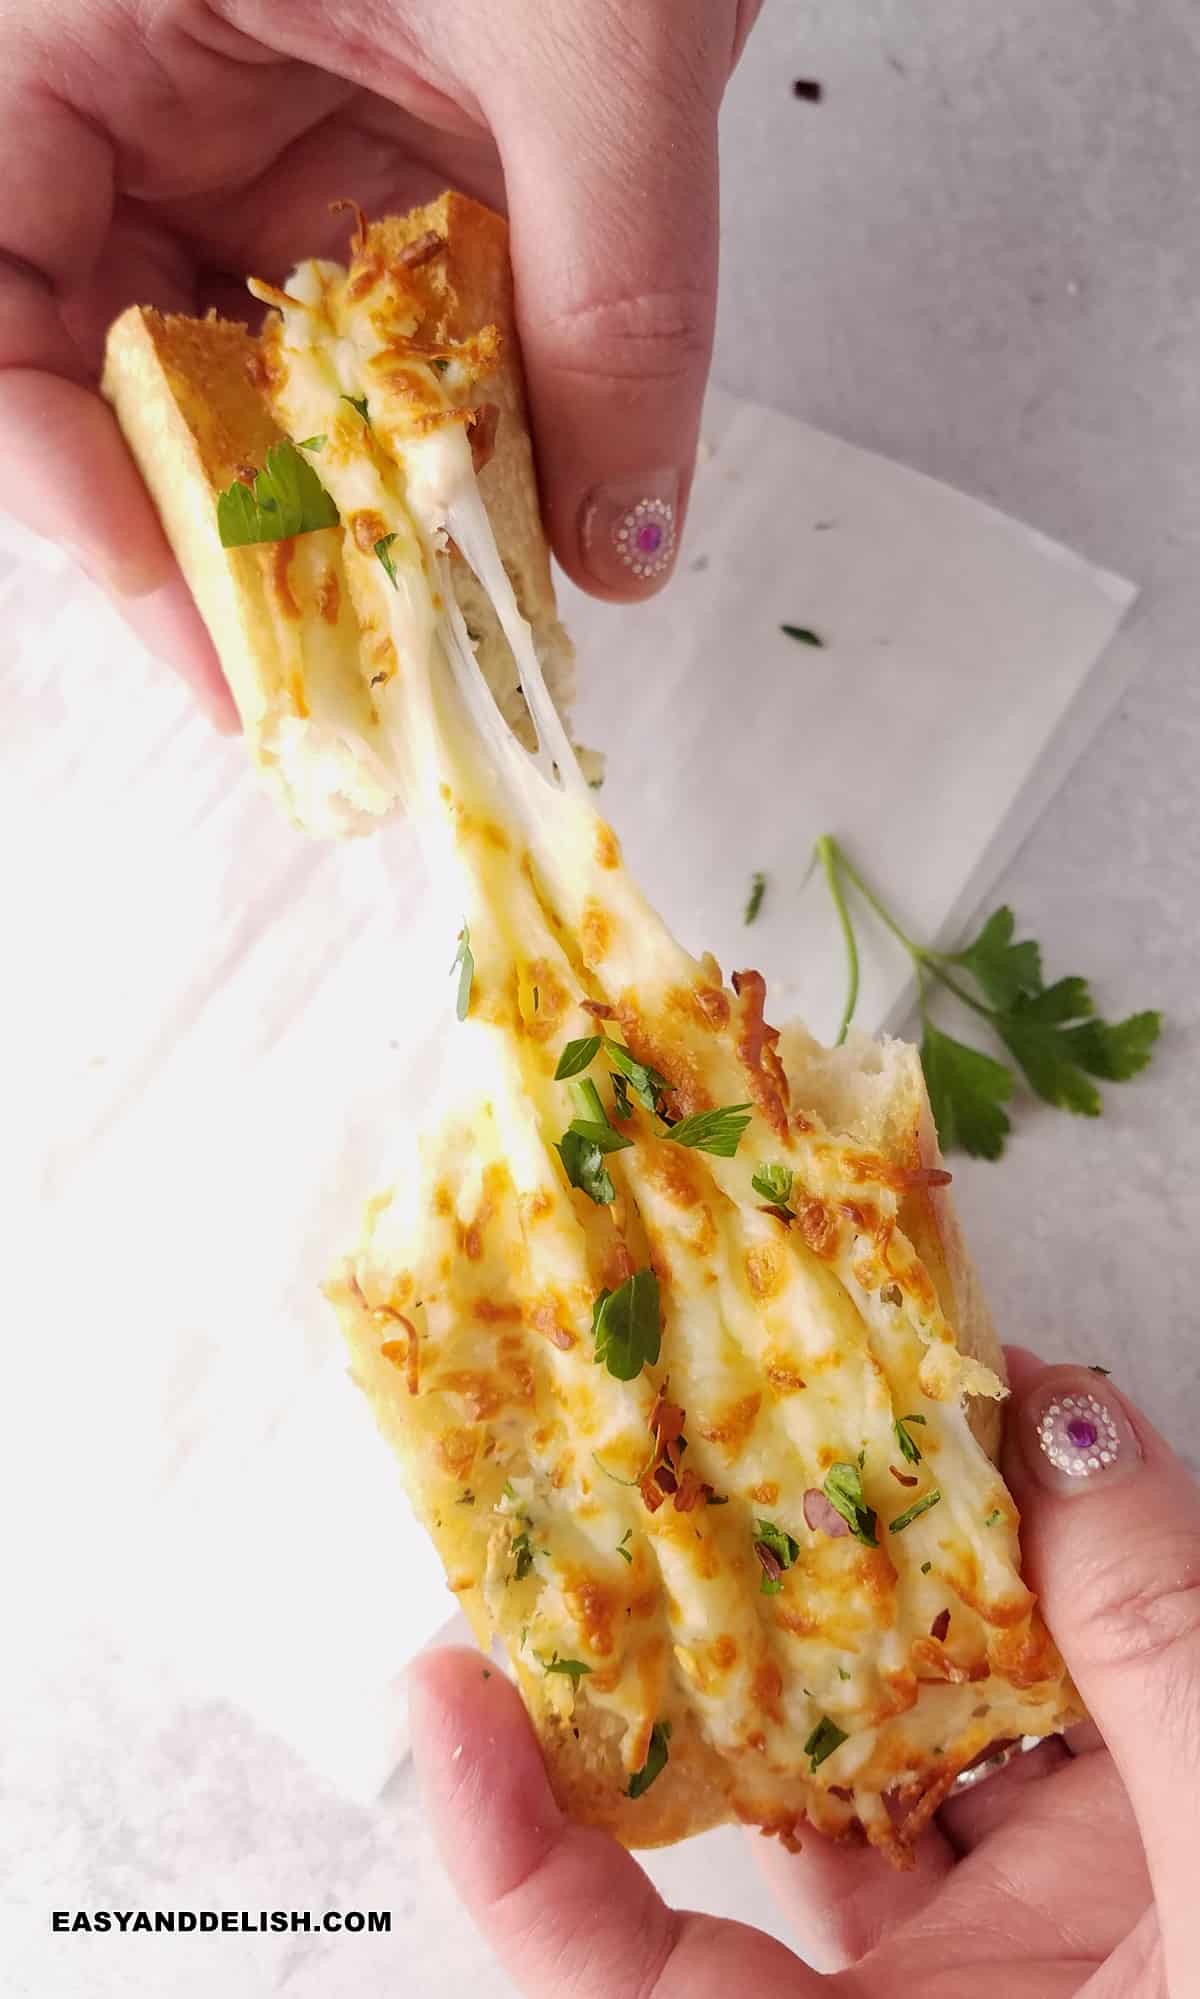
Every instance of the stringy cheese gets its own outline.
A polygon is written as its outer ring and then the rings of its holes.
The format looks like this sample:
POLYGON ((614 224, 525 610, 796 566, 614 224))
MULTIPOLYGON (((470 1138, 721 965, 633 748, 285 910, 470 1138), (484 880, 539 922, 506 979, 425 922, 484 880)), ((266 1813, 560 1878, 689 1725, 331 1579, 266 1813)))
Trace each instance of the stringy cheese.
POLYGON ((472 384, 469 359, 444 370, 395 358, 417 326, 397 271, 356 287, 336 265, 308 263, 287 282, 293 299, 268 339, 273 410, 293 439, 325 435, 317 466, 343 517, 345 566, 387 760, 412 796, 439 897, 468 923, 474 970, 468 1018, 455 1031, 456 1098, 390 1194, 371 1202, 362 1245, 333 1286, 362 1377, 402 1449, 409 1491, 481 1636, 498 1633, 530 1698, 577 1722, 596 1708, 619 1730, 625 1772, 642 1768, 656 1722, 694 1725, 719 1756, 732 1809, 780 1830, 806 1816, 835 1832, 859 1821, 884 1846, 894 1839, 884 1796, 912 1779, 936 1788, 995 1737, 1050 1731, 1064 1706, 1062 1670, 1018 1574, 1017 1513, 964 1417, 963 1393, 1000 1394, 995 1377, 959 1353, 928 1276, 896 1222, 902 1187, 885 1163, 788 1106, 752 974, 738 995, 677 945, 624 870, 615 837, 589 804, 477 494, 462 403, 472 384), (605 1159, 618 1197, 606 1208, 569 1187, 555 1147, 576 1109, 553 1070, 567 1040, 607 1031, 669 1079, 675 1115, 750 1101, 755 1115, 731 1160, 675 1145, 645 1108, 618 1121, 603 1055, 587 1071, 631 1146, 605 1159), (447 534, 487 589, 512 648, 542 747, 532 759, 514 743, 483 683, 447 578, 447 534), (651 1263, 662 1286, 661 1360, 628 1383, 594 1363, 593 1300, 651 1263), (648 1506, 640 1480, 652 1455, 651 1415, 659 1392, 685 1412, 686 1467, 722 1504, 648 1506), (804 1501, 835 1464, 860 1462, 865 1498, 878 1517, 878 1547, 808 1526, 804 1501), (764 1517, 796 1539, 800 1555, 768 1595, 755 1544, 764 1517), (766 1212, 751 1175, 771 1161, 793 1170, 793 1226, 766 1212), (848 1738, 814 1770, 803 1745, 826 1717, 848 1738), (893 1425, 911 1414, 923 1462, 905 1462, 893 1425), (897 1535, 888 1524, 935 1487, 941 1500, 897 1535), (591 1669, 577 1678, 544 1671, 556 1656, 591 1669), (373 545, 389 535, 394 585, 373 545), (369 422, 346 400, 366 396, 369 422))

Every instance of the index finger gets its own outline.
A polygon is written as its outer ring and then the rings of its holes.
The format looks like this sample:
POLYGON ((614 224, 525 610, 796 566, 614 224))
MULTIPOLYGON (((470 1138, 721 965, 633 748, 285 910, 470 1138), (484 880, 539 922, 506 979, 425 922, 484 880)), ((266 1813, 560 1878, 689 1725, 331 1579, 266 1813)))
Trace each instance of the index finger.
POLYGON ((445 1650, 424 1655, 413 1668, 411 1687, 414 1754, 435 1837, 447 1869, 472 1916, 529 1999, 682 1999, 726 1999, 737 1979, 763 1995, 786 1992, 799 1999, 819 1988, 817 1982, 780 1943, 744 1926, 670 1910, 632 1856, 602 1832, 569 1822, 553 1797, 533 1732, 516 1690, 476 1652, 445 1650))

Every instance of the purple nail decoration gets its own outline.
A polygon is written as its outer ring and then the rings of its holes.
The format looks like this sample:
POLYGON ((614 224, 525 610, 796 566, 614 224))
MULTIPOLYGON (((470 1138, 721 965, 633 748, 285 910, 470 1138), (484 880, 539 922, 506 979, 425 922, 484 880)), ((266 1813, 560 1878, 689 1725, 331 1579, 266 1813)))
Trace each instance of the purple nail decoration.
POLYGON ((1091 1393, 1064 1395, 1050 1403, 1038 1423, 1038 1437, 1040 1448, 1053 1465, 1070 1476, 1082 1478, 1094 1474, 1116 1462, 1121 1453, 1121 1437, 1116 1423, 1103 1404, 1091 1393))
POLYGON ((620 561, 636 575, 650 577, 662 574, 670 564, 675 548, 675 513, 672 504, 660 499, 642 498, 619 519, 613 532, 620 561))

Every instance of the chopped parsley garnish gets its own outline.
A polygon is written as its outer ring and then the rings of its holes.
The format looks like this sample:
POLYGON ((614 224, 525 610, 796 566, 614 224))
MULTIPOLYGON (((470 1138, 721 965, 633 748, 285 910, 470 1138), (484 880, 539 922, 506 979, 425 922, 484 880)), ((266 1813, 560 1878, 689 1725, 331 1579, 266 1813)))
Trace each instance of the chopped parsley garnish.
POLYGON ((460 1022, 468 1016, 475 968, 475 961, 471 950, 468 924, 464 923, 458 941, 458 948, 450 969, 452 974, 457 968, 460 973, 456 999, 456 1016, 460 1022))
POLYGON ((717 1157, 729 1158, 734 1156, 745 1130, 751 1121, 751 1106, 745 1103, 698 1113, 675 1123, 666 1134, 672 1142, 693 1149, 697 1149, 717 1157))
POLYGON ((277 541, 337 524, 340 518, 337 506, 310 465, 289 440, 284 439, 269 447, 264 468, 255 475, 252 488, 238 480, 217 496, 217 524, 221 544, 228 548, 277 541))
POLYGON ((778 1594, 782 1589, 781 1572, 793 1566, 799 1555, 799 1544, 787 1531, 771 1521, 758 1517, 755 1521, 755 1534, 754 1547, 763 1571, 760 1589, 761 1594, 778 1594))
POLYGON ((876 1513, 866 1502, 863 1490, 860 1466, 847 1462, 840 1462, 831 1467, 824 1482, 824 1494, 849 1527, 852 1534, 866 1545, 878 1546, 876 1513))
POLYGON ((624 1120, 629 1119, 632 1115, 632 1108, 629 1097, 629 1085, 625 1076, 618 1071, 611 1076, 615 1110, 617 1115, 624 1120))
POLYGON ((925 1575, 931 1574, 932 1566, 931 1561, 927 1560, 920 1565, 921 1573, 925 1575))
POLYGON ((572 1040, 566 1044, 559 1058, 554 1074, 554 1080, 559 1081, 571 1078, 586 1070, 599 1052, 603 1037, 596 1034, 588 1037, 572 1040))
POLYGON ((753 1190, 761 1194, 767 1202, 785 1207, 790 1201, 794 1179, 793 1171, 782 1164, 773 1162, 762 1165, 755 1170, 751 1183, 753 1190))
POLYGON ((845 941, 848 970, 848 994, 837 1041, 843 1041, 854 1012, 858 985, 857 946, 843 886, 849 882, 904 947, 914 963, 922 1025, 921 1060, 940 1141, 945 1151, 958 1147, 975 1156, 997 1159, 1012 1128, 1007 1108, 1019 1070, 1032 1092, 1054 1107, 1094 1118, 1103 1108, 1096 1081, 1123 1082, 1138 1074, 1149 1062, 1161 1028, 1161 1014, 1147 1009, 1114 1023, 1098 1017, 1087 979, 1071 975, 1045 985, 1040 947, 1033 938, 1014 941, 1015 917, 1006 905, 991 913, 974 939, 957 952, 940 951, 915 943, 876 897, 835 839, 825 834, 816 843, 845 941), (943 1032, 931 1019, 930 1005, 934 983, 946 989, 991 1029, 1012 1059, 1014 1067, 943 1032))
POLYGON ((348 402, 358 413, 369 429, 370 427, 367 398, 363 396, 356 396, 344 394, 339 398, 348 402))
POLYGON ((782 633, 803 644, 813 647, 822 648, 825 642, 815 631, 809 628, 785 624, 780 627, 782 633))
POLYGON ((828 1716, 823 1716, 805 1741, 803 1752, 809 1759, 811 1772, 815 1774, 818 1767, 849 1738, 828 1716))
POLYGON ((632 1565, 633 1556, 627 1545, 632 1536, 632 1529, 627 1528, 616 1548, 616 1552, 627 1564, 632 1565))
POLYGON ((845 1668, 838 1664, 837 1671, 839 1678, 843 1681, 849 1681, 852 1675, 845 1668))
POLYGON ((985 1522, 985 1526, 990 1527, 994 1526, 1002 1517, 1001 1509, 994 1509, 985 1522))
POLYGON ((610 1126, 597 1089, 591 1078, 584 1078, 571 1085, 576 1106, 582 1114, 571 1121, 562 1139, 556 1145, 570 1184, 580 1189, 599 1205, 609 1205, 616 1197, 614 1185, 603 1163, 605 1154, 628 1148, 633 1142, 610 1126))
POLYGON ((661 1345, 661 1311, 658 1280, 652 1269, 636 1271, 614 1291, 604 1289, 594 1302, 592 1330, 595 1340, 595 1362, 606 1366, 615 1379, 627 1381, 637 1377, 644 1365, 657 1363, 661 1345))
POLYGON ((661 1115, 660 1106, 670 1086, 666 1078, 651 1066, 637 1061, 626 1047, 606 1036, 603 1044, 607 1055, 616 1068, 624 1077, 635 1098, 647 1109, 661 1115))
POLYGON ((911 1435, 907 1426, 913 1424, 926 1425, 926 1418, 920 1415, 911 1415, 896 1419, 893 1427, 901 1454, 909 1463, 916 1465, 922 1462, 923 1455, 916 1441, 911 1435))
POLYGON ((604 1149, 593 1138, 569 1127, 555 1147, 561 1159, 569 1184, 583 1192, 597 1205, 610 1205, 616 1198, 615 1186, 604 1163, 604 1149))
POLYGON ((940 1490, 934 1489, 917 1500, 905 1511, 889 1523, 889 1531, 894 1534, 904 1531, 912 1522, 940 1502, 942 1496, 940 1490))
POLYGON ((654 1723, 645 1762, 640 1769, 631 1776, 626 1795, 633 1800, 641 1797, 651 1786, 666 1766, 668 1760, 671 1725, 668 1721, 654 1723))
POLYGON ((522 1581, 532 1569, 534 1556, 527 1527, 512 1539, 511 1549, 515 1559, 515 1580, 522 1581))
POLYGON ((397 537, 395 533, 389 533, 376 541, 373 546, 375 554, 394 588, 398 588, 397 574, 394 561, 390 553, 391 546, 397 537))
POLYGON ((546 1674, 557 1673, 571 1678, 576 1684, 580 1678, 591 1673, 592 1668, 584 1662, 573 1659, 560 1659, 556 1651, 549 1663, 543 1662, 543 1669, 546 1674))
POLYGON ((326 434, 316 434, 306 439, 297 441, 297 448, 310 451, 317 452, 324 448, 327 441, 326 434))
POLYGON ((744 924, 749 925, 755 921, 760 911, 767 887, 767 878, 764 872, 756 871, 751 878, 751 885, 744 912, 744 924))

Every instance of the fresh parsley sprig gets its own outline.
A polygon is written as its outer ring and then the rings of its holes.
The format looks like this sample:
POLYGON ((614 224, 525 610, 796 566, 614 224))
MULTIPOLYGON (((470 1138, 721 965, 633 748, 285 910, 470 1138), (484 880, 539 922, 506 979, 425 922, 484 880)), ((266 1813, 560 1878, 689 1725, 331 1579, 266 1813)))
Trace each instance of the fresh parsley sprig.
POLYGON ((735 1155, 743 1133, 751 1121, 751 1104, 745 1103, 697 1113, 678 1122, 665 1134, 671 1142, 684 1147, 701 1150, 713 1156, 729 1158, 735 1155))
POLYGON ((661 1345, 661 1306, 658 1280, 653 1271, 647 1268, 635 1272, 614 1290, 604 1289, 594 1301, 592 1329, 595 1341, 595 1363, 604 1365, 617 1380, 627 1381, 635 1379, 644 1366, 658 1363, 661 1345))
POLYGON ((897 1418, 893 1426, 900 1453, 908 1462, 914 1465, 921 1463, 923 1455, 908 1426, 914 1424, 925 1426, 927 1418, 918 1414, 911 1414, 902 1418, 897 1418))
POLYGON ((794 1176, 792 1170, 777 1162, 768 1162, 756 1169, 752 1176, 752 1189, 761 1194, 768 1203, 785 1209, 791 1198, 794 1176))
POLYGON ((1162 1026, 1159 1012, 1147 1009, 1114 1023, 1098 1017, 1086 978, 1071 975, 1045 985, 1039 944, 1033 939, 1016 940, 1014 912, 1005 905, 990 914, 977 935, 958 952, 945 952, 915 943, 872 891, 836 839, 825 834, 815 849, 827 879, 847 951, 847 997, 836 1041, 843 1042, 857 1004, 859 977, 857 943, 843 884, 850 884, 904 947, 914 963, 922 1028, 921 1061, 941 1144, 992 1160, 1000 1157, 1012 1126, 1007 1110, 1015 1081, 1013 1067, 949 1035, 933 1023, 930 1012, 933 987, 944 988, 991 1027, 1034 1093, 1054 1107, 1087 1116, 1099 1116, 1103 1103, 1095 1081, 1127 1081, 1147 1066, 1162 1026))
POLYGON ((811 1773, 815 1774, 818 1767, 849 1738, 828 1716, 823 1716, 804 1743, 803 1752, 809 1759, 811 1773))
POLYGON ((457 951, 450 970, 460 972, 456 998, 456 1016, 459 1021, 466 1019, 469 1009, 475 969, 475 963, 470 944, 469 927, 465 921, 459 934, 457 951))
POLYGON ((646 1758, 642 1767, 631 1776, 626 1795, 633 1800, 643 1795, 655 1781, 666 1766, 669 1756, 669 1743, 672 1731, 670 1722, 660 1721, 653 1726, 646 1758))
POLYGON ((861 1476, 861 1467, 849 1462, 838 1462, 831 1467, 824 1482, 824 1494, 836 1511, 846 1522, 855 1537, 868 1546, 878 1546, 876 1512, 866 1503, 861 1476))
POLYGON ((759 1517, 755 1521, 754 1547, 763 1571, 760 1587, 761 1594, 778 1594, 782 1589, 782 1572, 792 1567, 798 1559, 800 1551, 799 1544, 791 1534, 772 1521, 759 1517))
MULTIPOLYGON (((662 1135, 680 1145, 725 1158, 733 1157, 751 1118, 752 1106, 748 1103, 719 1107, 671 1122, 665 1107, 670 1082, 650 1065, 638 1062, 624 1045, 607 1036, 596 1034, 568 1041, 561 1052, 554 1073, 555 1080, 570 1080, 581 1076, 603 1049, 613 1068, 614 1105, 620 1117, 630 1116, 630 1094, 668 1128, 662 1135)), ((608 1120, 594 1084, 588 1079, 573 1083, 573 1088, 589 1090, 595 1107, 585 1114, 597 1126, 608 1128, 608 1120)), ((609 1151, 623 1148, 633 1142, 615 1132, 606 1144, 590 1123, 587 1134, 609 1151)), ((570 1130, 580 1132, 579 1120, 574 1120, 570 1130)))
POLYGON ((217 496, 217 526, 221 544, 228 548, 278 541, 339 523, 340 516, 336 505, 313 469, 289 439, 282 439, 268 449, 264 467, 255 474, 252 487, 238 480, 217 496))

